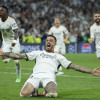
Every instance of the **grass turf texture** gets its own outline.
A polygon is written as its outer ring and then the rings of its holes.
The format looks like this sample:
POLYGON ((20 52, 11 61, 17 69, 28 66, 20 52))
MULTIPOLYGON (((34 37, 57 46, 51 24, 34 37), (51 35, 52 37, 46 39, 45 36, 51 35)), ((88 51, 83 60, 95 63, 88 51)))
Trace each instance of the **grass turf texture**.
MULTIPOLYGON (((22 68, 22 81, 19 83, 15 83, 16 75, 14 64, 12 59, 8 64, 3 63, 0 57, 0 100, 35 100, 70 100, 100 100, 100 77, 96 77, 92 75, 88 74, 86 74, 72 70, 67 70, 63 68, 64 75, 58 76, 57 77, 58 93, 58 97, 56 98, 37 97, 27 98, 23 98, 19 96, 19 93, 24 83, 31 74, 32 73, 32 69, 34 65, 34 63, 35 62, 31 61, 26 62, 25 60, 20 60, 22 68)), ((78 65, 80 65, 88 68, 92 70, 93 69, 96 67, 100 67, 100 61, 98 61, 95 54, 66 54, 66 58, 73 62, 74 63, 78 65)), ((43 89, 39 89, 39 92, 43 92, 43 89)))

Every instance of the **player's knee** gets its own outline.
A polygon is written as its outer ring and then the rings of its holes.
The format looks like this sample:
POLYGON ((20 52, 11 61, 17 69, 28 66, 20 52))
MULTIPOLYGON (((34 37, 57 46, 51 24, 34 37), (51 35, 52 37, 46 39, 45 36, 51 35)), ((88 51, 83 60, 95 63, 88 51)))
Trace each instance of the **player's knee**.
POLYGON ((49 97, 53 97, 56 98, 57 97, 57 93, 47 93, 49 97))
POLYGON ((21 94, 21 93, 20 91, 20 96, 23 97, 25 96, 21 94))
POLYGON ((100 57, 98 57, 99 62, 100 61, 100 57))
POLYGON ((4 59, 3 62, 5 63, 7 63, 11 60, 7 59, 4 59))
POLYGON ((21 97, 25 97, 30 95, 28 91, 21 91, 20 94, 21 97))

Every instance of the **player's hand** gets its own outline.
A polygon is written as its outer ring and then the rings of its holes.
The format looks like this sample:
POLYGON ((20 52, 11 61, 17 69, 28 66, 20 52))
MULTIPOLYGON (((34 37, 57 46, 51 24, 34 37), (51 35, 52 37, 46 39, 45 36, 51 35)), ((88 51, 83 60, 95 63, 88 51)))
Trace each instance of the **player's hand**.
POLYGON ((67 40, 64 40, 64 42, 65 44, 67 40))
POLYGON ((94 41, 94 39, 92 37, 89 42, 89 43, 93 43, 94 41))
POLYGON ((92 74, 96 76, 100 76, 100 71, 96 70, 100 68, 98 67, 96 68, 92 71, 92 74))
POLYGON ((1 50, 3 49, 0 49, 0 56, 3 56, 4 54, 5 53, 1 50))
POLYGON ((14 47, 16 44, 17 43, 13 43, 10 45, 14 47))

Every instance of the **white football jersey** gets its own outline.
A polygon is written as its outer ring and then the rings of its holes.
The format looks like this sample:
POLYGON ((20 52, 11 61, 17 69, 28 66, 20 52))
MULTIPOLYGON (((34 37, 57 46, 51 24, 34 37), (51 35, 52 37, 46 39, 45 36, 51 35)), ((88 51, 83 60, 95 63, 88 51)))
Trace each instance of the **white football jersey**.
POLYGON ((48 35, 54 35, 55 36, 57 40, 57 44, 62 45, 63 42, 64 44, 64 38, 67 33, 68 35, 68 30, 66 29, 67 28, 62 25, 60 25, 57 29, 55 26, 51 27, 49 32, 48 35))
POLYGON ((18 26, 13 18, 10 17, 9 16, 5 22, 2 22, 1 18, 0 21, 0 30, 2 34, 3 42, 4 43, 9 43, 7 44, 12 43, 13 39, 14 41, 14 36, 15 34, 13 30, 18 29, 18 26))
POLYGON ((97 23, 93 24, 90 28, 90 38, 94 38, 95 39, 96 47, 97 48, 99 48, 100 50, 100 25, 98 26, 95 24, 97 23))
POLYGON ((55 75, 57 71, 58 65, 60 65, 60 64, 65 68, 67 68, 71 62, 72 61, 69 61, 63 56, 57 53, 49 53, 45 51, 33 51, 29 53, 26 53, 27 56, 29 60, 34 60, 35 58, 36 62, 36 63, 33 69, 33 75, 37 75, 39 79, 40 78, 45 78, 43 77, 47 78, 51 78, 49 77, 54 78, 55 78, 55 75))

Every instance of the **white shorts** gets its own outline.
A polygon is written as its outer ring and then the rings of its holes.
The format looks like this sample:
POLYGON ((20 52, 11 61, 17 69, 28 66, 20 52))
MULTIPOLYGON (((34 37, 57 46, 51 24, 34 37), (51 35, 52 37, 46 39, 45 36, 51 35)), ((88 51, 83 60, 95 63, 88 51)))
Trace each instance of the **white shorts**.
POLYGON ((65 44, 61 44, 63 45, 56 45, 54 49, 55 52, 58 52, 63 55, 66 53, 66 48, 65 44))
MULTIPOLYGON (((57 85, 56 81, 54 80, 56 79, 50 78, 38 78, 33 76, 33 73, 25 83, 23 87, 27 84, 27 82, 31 83, 34 87, 35 88, 35 92, 37 92, 38 88, 44 88, 45 90, 45 88, 48 83, 52 81, 53 82, 57 85)), ((22 87, 22 89, 23 89, 23 88, 22 87)))
POLYGON ((15 43, 17 44, 13 47, 12 48, 11 44, 3 44, 2 46, 2 50, 5 52, 11 52, 16 53, 20 53, 20 44, 19 43, 15 43))
POLYGON ((100 49, 96 49, 96 54, 97 58, 100 57, 100 49))

